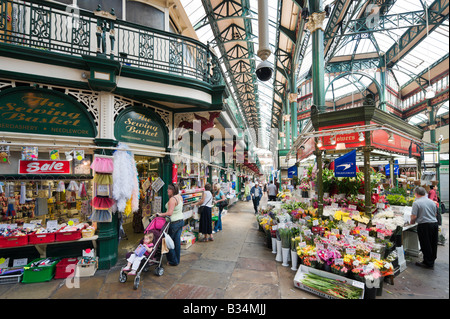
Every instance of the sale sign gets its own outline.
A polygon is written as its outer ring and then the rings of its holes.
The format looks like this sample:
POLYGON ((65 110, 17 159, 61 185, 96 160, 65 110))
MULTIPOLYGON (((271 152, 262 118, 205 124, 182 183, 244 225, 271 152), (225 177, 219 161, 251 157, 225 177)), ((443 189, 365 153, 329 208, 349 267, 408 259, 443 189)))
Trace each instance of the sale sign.
POLYGON ((43 160, 33 161, 19 160, 19 174, 70 174, 71 171, 70 166, 70 161, 59 161, 43 160))

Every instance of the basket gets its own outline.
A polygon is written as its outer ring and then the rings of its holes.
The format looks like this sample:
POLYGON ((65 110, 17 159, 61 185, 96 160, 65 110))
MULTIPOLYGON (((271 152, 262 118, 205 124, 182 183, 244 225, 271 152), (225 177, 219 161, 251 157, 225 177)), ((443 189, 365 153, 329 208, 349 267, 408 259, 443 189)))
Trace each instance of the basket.
POLYGON ((95 229, 93 228, 91 229, 84 229, 80 232, 82 232, 82 237, 85 238, 91 237, 94 236, 95 232, 95 229))
POLYGON ((76 266, 78 262, 78 258, 63 258, 56 266, 55 279, 64 279, 69 277, 73 274, 75 273, 76 266))
POLYGON ((55 233, 48 233, 36 234, 35 233, 28 235, 29 237, 29 244, 37 244, 50 243, 55 241, 55 233))
POLYGON ((95 262, 90 263, 86 264, 81 264, 81 260, 77 263, 76 267, 76 271, 75 276, 78 277, 90 277, 94 275, 98 267, 98 257, 96 257, 95 262))
POLYGON ((57 261, 55 261, 50 265, 47 266, 31 267, 31 264, 37 261, 44 259, 45 258, 39 258, 34 260, 26 266, 24 268, 22 283, 32 283, 50 281, 54 277, 57 261))
MULTIPOLYGON (((0 275, 0 284, 12 284, 20 282, 22 277, 22 273, 18 273, 20 274, 8 275, 0 275)), ((14 270, 14 268, 10 268, 7 270, 14 270)))
POLYGON ((25 236, 16 236, 4 237, 0 237, 0 248, 4 248, 20 246, 27 245, 28 243, 28 235, 23 235, 25 236))
POLYGON ((80 239, 82 234, 80 230, 76 231, 58 232, 55 233, 55 241, 72 241, 80 239))

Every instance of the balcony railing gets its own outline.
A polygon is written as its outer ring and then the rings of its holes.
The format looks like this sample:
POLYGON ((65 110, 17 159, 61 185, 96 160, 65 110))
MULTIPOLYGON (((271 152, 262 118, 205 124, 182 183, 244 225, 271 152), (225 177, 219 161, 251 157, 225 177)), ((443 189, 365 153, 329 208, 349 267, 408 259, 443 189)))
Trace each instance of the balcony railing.
POLYGON ((104 11, 100 8, 94 13, 68 6, 36 0, 29 1, 5 0, 0 0, 0 43, 12 44, 31 48, 77 56, 87 55, 104 57, 117 60, 127 65, 141 69, 152 70, 196 79, 214 85, 222 84, 223 81, 217 57, 211 53, 209 47, 193 39, 116 19, 113 10, 109 12, 104 11))

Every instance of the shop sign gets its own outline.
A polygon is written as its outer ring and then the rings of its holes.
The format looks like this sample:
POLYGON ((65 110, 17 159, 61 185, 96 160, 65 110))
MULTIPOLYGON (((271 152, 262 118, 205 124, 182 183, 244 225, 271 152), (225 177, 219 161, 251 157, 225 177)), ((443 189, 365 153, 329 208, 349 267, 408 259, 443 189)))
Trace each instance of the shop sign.
MULTIPOLYGON (((351 133, 343 134, 339 134, 335 136, 329 135, 331 136, 326 136, 322 137, 322 143, 324 145, 320 148, 321 150, 328 149, 335 149, 338 143, 345 143, 346 148, 354 148, 358 147, 365 146, 365 141, 359 141, 359 135, 356 131, 351 133), (335 142, 333 145, 331 142, 331 138, 335 138, 335 142)), ((356 122, 354 123, 348 123, 344 125, 337 125, 322 127, 319 130, 319 131, 335 129, 345 129, 351 127, 356 127, 364 125, 364 122, 356 122)))
POLYGON ((19 160, 19 174, 70 174, 70 161, 57 161, 45 160, 27 161, 19 160))
POLYGON ((125 142, 141 144, 159 147, 166 147, 165 138, 166 133, 164 126, 160 122, 155 119, 157 115, 149 110, 133 110, 127 111, 119 115, 115 123, 115 136, 117 140, 125 142))
POLYGON ((51 90, 26 87, 21 87, 6 90, 0 93, 0 131, 40 134, 57 135, 65 135, 85 137, 96 137, 96 132, 95 125, 89 114, 84 107, 70 97, 60 92, 51 90))

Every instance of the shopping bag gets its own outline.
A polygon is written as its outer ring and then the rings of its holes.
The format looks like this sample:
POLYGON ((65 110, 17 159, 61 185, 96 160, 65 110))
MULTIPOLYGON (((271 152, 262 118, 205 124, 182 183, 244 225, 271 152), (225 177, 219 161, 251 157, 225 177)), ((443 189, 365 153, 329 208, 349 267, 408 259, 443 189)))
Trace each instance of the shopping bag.
POLYGON ((194 206, 193 211, 193 218, 197 220, 200 218, 198 206, 194 206))
POLYGON ((164 231, 164 236, 166 244, 168 249, 174 249, 175 247, 173 239, 165 232, 164 231))

